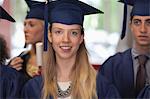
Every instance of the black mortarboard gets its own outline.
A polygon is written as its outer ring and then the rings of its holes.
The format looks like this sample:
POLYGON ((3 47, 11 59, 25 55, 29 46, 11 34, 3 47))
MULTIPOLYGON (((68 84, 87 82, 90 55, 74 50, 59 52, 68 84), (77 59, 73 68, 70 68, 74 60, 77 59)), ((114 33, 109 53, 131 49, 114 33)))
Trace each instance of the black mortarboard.
POLYGON ((125 4, 124 7, 125 5, 124 10, 124 15, 123 26, 122 30, 121 39, 123 39, 125 35, 126 29, 127 14, 127 5, 129 5, 133 6, 132 10, 130 15, 131 17, 136 15, 141 16, 150 16, 150 0, 121 0, 119 1, 125 4))
MULTIPOLYGON (((84 16, 85 15, 95 14, 99 13, 103 13, 103 12, 85 3, 78 0, 56 0, 58 1, 53 1, 49 3, 48 7, 49 7, 48 19, 49 23, 60 23, 69 25, 74 24, 78 24, 82 26, 83 26, 84 16)), ((47 34, 44 35, 47 36, 47 34)))
POLYGON ((15 21, 5 10, 6 9, 3 9, 0 5, 0 18, 5 19, 12 22, 16 22, 15 21))
POLYGON ((29 8, 29 11, 27 11, 26 19, 31 18, 39 19, 44 20, 44 12, 45 2, 41 2, 29 0, 25 0, 29 8))
POLYGON ((150 0, 135 0, 131 14, 131 16, 136 16, 134 15, 143 16, 150 16, 150 0))
POLYGON ((99 13, 103 13, 103 12, 89 5, 78 0, 56 0, 58 1, 51 2, 49 5, 49 11, 50 9, 49 18, 50 19, 49 22, 52 23, 57 22, 65 24, 78 24, 83 25, 84 17, 84 15, 87 15, 99 13))

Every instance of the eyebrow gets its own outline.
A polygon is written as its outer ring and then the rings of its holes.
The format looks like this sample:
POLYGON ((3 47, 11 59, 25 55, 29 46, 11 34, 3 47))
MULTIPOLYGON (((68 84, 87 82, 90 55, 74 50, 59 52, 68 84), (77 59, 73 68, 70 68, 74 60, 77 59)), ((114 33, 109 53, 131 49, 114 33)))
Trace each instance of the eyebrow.
POLYGON ((133 21, 142 21, 139 19, 133 19, 133 21))
MULTIPOLYGON (((57 29, 64 30, 63 28, 57 27, 53 27, 53 29, 57 29)), ((75 29, 68 29, 71 30, 82 30, 79 28, 75 29)))
POLYGON ((145 21, 150 21, 150 19, 146 19, 145 21))

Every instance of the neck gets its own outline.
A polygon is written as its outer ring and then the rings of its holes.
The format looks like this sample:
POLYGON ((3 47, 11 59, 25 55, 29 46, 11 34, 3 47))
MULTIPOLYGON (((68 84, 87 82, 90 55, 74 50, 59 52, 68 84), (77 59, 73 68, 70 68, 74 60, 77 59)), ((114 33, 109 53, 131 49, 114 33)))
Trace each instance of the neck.
POLYGON ((70 74, 72 73, 72 69, 75 63, 75 58, 67 59, 58 59, 58 57, 56 61, 57 65, 57 80, 60 81, 64 81, 62 82, 66 81, 70 81, 71 79, 70 74))
POLYGON ((138 54, 146 54, 150 53, 150 46, 141 46, 135 45, 135 49, 140 53, 138 54))
POLYGON ((35 47, 33 45, 30 51, 30 57, 28 63, 36 66, 36 56, 35 47))

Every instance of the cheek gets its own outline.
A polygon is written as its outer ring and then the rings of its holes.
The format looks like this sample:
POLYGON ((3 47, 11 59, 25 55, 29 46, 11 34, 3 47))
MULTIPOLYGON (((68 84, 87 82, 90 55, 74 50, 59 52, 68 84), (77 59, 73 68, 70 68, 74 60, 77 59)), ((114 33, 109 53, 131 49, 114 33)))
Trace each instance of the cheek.
POLYGON ((73 46, 74 46, 78 48, 82 42, 80 41, 82 40, 78 39, 76 40, 72 40, 72 42, 73 46))
POLYGON ((136 37, 139 33, 139 29, 134 27, 133 28, 132 26, 131 31, 134 37, 136 37))
POLYGON ((52 45, 54 48, 55 50, 56 46, 58 46, 61 42, 61 41, 59 37, 52 37, 51 40, 52 45))
POLYGON ((42 29, 36 29, 38 30, 34 31, 33 35, 33 39, 36 39, 37 41, 41 41, 44 35, 44 33, 42 29))
POLYGON ((149 29, 147 29, 150 36, 150 27, 147 28, 149 29))

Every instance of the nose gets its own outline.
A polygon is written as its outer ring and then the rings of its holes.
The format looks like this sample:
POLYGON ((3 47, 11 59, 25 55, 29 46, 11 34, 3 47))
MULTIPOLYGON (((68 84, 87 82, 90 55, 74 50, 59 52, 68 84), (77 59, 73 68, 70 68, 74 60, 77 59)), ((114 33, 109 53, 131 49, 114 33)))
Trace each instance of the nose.
POLYGON ((69 42, 70 38, 69 37, 69 33, 67 32, 65 32, 63 36, 63 42, 69 42))
POLYGON ((141 33, 146 33, 146 27, 144 23, 142 24, 140 29, 141 33))
POLYGON ((24 25, 24 33, 27 33, 28 29, 28 26, 26 25, 24 25))

